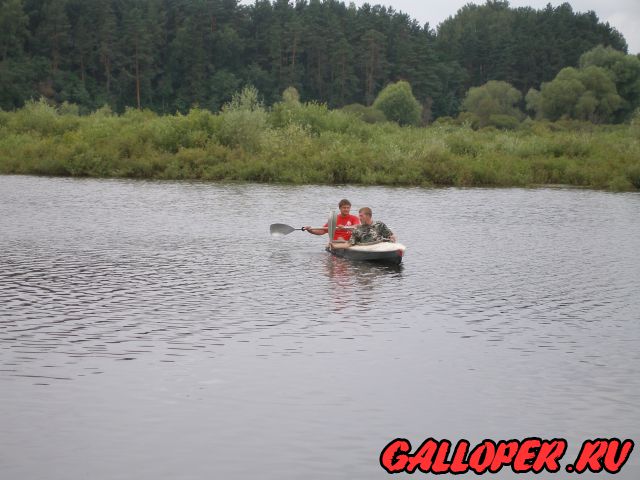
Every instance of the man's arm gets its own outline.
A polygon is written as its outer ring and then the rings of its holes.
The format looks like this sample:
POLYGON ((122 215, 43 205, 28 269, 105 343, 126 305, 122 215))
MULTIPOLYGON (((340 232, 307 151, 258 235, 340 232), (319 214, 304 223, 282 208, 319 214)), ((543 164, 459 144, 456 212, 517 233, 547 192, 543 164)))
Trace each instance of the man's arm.
POLYGON ((351 236, 349 240, 350 245, 354 245, 357 243, 361 240, 361 230, 357 227, 352 230, 351 236))
POLYGON ((304 230, 314 235, 323 235, 327 233, 328 233, 328 228, 325 227, 321 228, 313 228, 309 226, 304 226, 304 230))
POLYGON ((382 223, 381 224, 382 228, 381 229, 381 233, 383 237, 391 239, 391 241, 395 243, 397 239, 396 235, 392 232, 386 224, 382 223))
MULTIPOLYGON (((325 226, 321 228, 313 228, 309 226, 304 226, 306 227, 303 227, 305 231, 307 231, 312 234, 317 235, 322 235, 328 233, 328 228, 329 227, 325 226)), ((356 227, 348 226, 344 226, 338 225, 337 227, 336 225, 336 230, 351 230, 355 228, 356 227)))

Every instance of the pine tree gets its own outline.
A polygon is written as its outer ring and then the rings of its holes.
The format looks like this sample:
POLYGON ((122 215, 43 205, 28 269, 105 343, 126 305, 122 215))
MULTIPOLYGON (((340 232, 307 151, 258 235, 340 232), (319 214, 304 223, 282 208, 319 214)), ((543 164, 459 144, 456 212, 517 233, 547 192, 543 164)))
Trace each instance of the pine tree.
POLYGON ((28 32, 27 28, 28 18, 24 11, 23 0, 0 0, 0 63, 10 56, 18 57, 22 55, 28 32))
POLYGON ((69 46, 69 37, 70 25, 66 10, 67 0, 49 0, 44 6, 42 10, 43 19, 39 29, 39 35, 40 41, 48 55, 51 63, 51 70, 53 74, 57 73, 63 59, 63 55, 67 54, 69 46))

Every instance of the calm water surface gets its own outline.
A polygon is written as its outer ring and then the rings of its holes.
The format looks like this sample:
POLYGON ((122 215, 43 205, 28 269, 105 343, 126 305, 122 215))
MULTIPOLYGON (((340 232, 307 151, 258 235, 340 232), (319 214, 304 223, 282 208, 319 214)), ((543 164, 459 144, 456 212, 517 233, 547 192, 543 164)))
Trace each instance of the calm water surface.
MULTIPOLYGON (((380 451, 394 437, 407 437, 415 446, 428 437, 457 439, 567 438, 572 453, 585 439, 614 436, 640 441, 640 195, 571 190, 402 189, 345 187, 302 187, 81 180, 0 176, 0 479, 357 479, 390 478, 377 463, 380 451), (345 196, 357 206, 372 206, 375 218, 386 221, 409 248, 401 268, 376 267, 333 258, 323 251, 324 238, 297 231, 279 241, 268 236, 269 223, 322 225, 331 207, 345 196)), ((637 450, 618 478, 640 479, 637 450)))

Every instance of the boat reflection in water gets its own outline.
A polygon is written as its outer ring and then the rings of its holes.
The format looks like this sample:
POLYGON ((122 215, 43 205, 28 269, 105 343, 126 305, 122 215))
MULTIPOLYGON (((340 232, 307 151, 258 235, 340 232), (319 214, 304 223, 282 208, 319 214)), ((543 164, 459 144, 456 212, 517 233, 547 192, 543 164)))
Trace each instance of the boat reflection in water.
POLYGON ((358 262, 352 261, 332 255, 327 255, 324 269, 331 283, 331 290, 336 293, 332 295, 336 310, 342 310, 348 307, 358 306, 360 313, 374 309, 376 302, 384 298, 388 298, 394 285, 401 280, 404 267, 400 264, 392 264, 369 262, 358 262))

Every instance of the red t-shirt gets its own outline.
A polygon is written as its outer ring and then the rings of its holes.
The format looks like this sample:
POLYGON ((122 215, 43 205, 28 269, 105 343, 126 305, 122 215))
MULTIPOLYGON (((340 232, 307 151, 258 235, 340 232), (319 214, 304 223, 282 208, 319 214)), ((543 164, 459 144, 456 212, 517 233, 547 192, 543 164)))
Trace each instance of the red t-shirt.
MULTIPOLYGON (((336 226, 355 226, 360 224, 359 217, 352 215, 348 215, 345 217, 338 213, 337 218, 336 226)), ((340 230, 336 229, 333 240, 343 240, 348 241, 351 236, 351 231, 347 230, 340 230)), ((328 223, 325 223, 324 227, 328 227, 328 223)))

